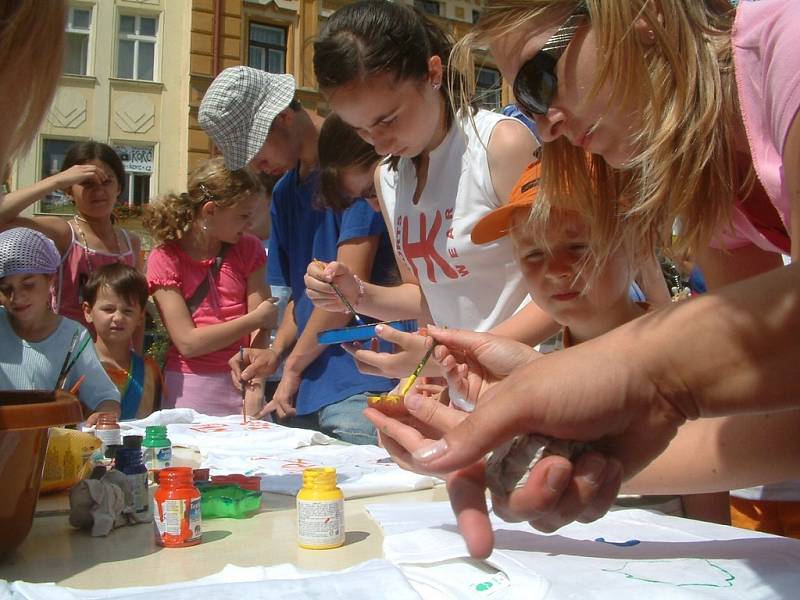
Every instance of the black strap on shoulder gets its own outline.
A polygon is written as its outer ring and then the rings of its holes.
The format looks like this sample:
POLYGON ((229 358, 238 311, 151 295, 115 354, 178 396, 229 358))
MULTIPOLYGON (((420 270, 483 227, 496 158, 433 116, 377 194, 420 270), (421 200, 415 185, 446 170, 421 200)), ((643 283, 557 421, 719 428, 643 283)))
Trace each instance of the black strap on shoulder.
MULTIPOLYGON (((207 296, 209 292, 209 277, 205 276, 190 298, 186 302, 190 315, 193 315, 194 313, 207 296)), ((227 242, 223 242, 215 259, 210 268, 210 274, 212 279, 216 277, 220 270, 225 257, 231 245, 227 242)))

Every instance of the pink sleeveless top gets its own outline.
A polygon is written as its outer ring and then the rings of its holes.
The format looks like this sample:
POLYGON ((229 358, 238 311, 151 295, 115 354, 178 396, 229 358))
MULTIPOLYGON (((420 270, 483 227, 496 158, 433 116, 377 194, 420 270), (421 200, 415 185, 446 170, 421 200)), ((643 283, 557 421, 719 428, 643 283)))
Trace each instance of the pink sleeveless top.
POLYGON ((71 232, 71 242, 61 261, 52 292, 52 300, 54 312, 80 322, 94 334, 94 328, 86 322, 81 305, 82 299, 80 289, 93 271, 104 265, 114 263, 123 263, 135 267, 136 262, 129 234, 125 229, 120 228, 128 249, 118 254, 101 252, 87 247, 77 240, 76 233, 72 223, 68 222, 71 232))

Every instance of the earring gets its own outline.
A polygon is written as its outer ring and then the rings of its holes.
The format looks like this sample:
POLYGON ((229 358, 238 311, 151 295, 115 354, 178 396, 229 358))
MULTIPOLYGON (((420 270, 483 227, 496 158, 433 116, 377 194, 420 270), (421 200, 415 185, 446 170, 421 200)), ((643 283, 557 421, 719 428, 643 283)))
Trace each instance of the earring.
POLYGON ((438 91, 440 89, 441 85, 441 81, 437 81, 439 82, 434 82, 432 85, 433 89, 438 91))
POLYGON ((208 230, 208 228, 207 221, 204 220, 201 226, 201 227, 204 232, 208 230))

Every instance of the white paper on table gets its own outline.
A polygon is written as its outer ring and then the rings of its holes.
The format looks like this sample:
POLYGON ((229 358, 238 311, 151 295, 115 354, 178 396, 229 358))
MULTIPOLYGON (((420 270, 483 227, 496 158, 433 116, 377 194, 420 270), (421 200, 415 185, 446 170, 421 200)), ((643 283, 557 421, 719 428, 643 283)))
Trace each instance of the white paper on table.
POLYGON ((329 444, 333 439, 318 431, 288 427, 266 421, 250 420, 246 424, 242 423, 241 415, 231 415, 224 417, 217 417, 200 414, 191 409, 168 409, 153 413, 145 419, 119 422, 123 435, 144 435, 146 426, 151 425, 166 425, 168 437, 173 446, 179 446, 198 450, 203 456, 217 449, 234 450, 239 449, 254 452, 273 452, 292 449, 317 444, 329 444))
POLYGON ((469 558, 448 503, 369 505, 366 510, 380 523, 385 532, 384 557, 399 565, 411 582, 421 580, 437 589, 437 595, 447 590, 456 598, 474 598, 478 587, 499 593, 508 598, 648 599, 723 598, 752 600, 797 597, 800 586, 800 541, 714 524, 635 510, 616 511, 591 524, 571 524, 552 534, 540 534, 525 524, 511 524, 492 517, 496 549, 486 562, 497 570, 488 574, 469 558), (452 576, 453 563, 459 563, 464 574, 459 578, 452 576), (414 530, 413 523, 422 527, 414 530))
POLYGON ((165 598, 172 600, 196 600, 200 596, 205 600, 230 600, 234 598, 281 600, 295 600, 299 598, 314 600, 329 600, 336 598, 351 600, 373 600, 376 596, 401 600, 410 600, 420 598, 398 568, 384 560, 371 560, 341 572, 303 571, 290 564, 245 568, 229 565, 216 574, 196 580, 159 586, 137 587, 97 590, 83 590, 50 584, 32 584, 19 581, 9 584, 0 581, 0 598, 18 600, 91 600, 103 598, 122 600, 165 598))
POLYGON ((212 475, 235 473, 262 476, 261 487, 264 491, 295 496, 302 486, 302 473, 305 468, 315 466, 336 467, 338 485, 346 498, 353 498, 431 488, 437 482, 436 478, 406 471, 391 461, 389 454, 382 448, 369 445, 317 445, 280 452, 254 452, 250 450, 210 451, 203 461, 202 467, 209 468, 212 475))

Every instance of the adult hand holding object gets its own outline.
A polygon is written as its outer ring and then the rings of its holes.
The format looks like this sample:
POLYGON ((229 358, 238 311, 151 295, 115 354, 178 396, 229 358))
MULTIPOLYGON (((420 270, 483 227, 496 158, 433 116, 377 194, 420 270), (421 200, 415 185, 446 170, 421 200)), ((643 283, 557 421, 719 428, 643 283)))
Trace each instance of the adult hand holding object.
POLYGON ((484 393, 494 384, 507 376, 513 371, 539 358, 540 354, 525 344, 514 340, 489 334, 462 330, 438 328, 430 325, 429 331, 437 333, 435 339, 439 345, 434 351, 434 357, 441 366, 448 384, 450 399, 456 406, 465 410, 472 410, 478 399, 484 393))
MULTIPOLYGON (((647 376, 647 371, 637 357, 626 353, 603 351, 617 339, 614 332, 602 338, 604 345, 593 341, 533 361, 490 387, 478 398, 476 409, 438 441, 413 451, 414 469, 443 474, 450 473, 449 488, 461 530, 473 556, 485 556, 491 551, 492 535, 484 498, 486 483, 483 456, 517 435, 532 432, 559 439, 594 442, 595 451, 586 452, 573 463, 560 456, 547 456, 534 466, 525 485, 504 497, 493 496, 495 513, 508 520, 526 520, 539 530, 551 531, 572 520, 591 521, 605 513, 613 501, 621 483, 623 465, 626 475, 636 472, 665 448, 687 416, 660 395, 647 376), (618 392, 626 389, 630 391, 627 396, 618 392)), ((454 332, 431 329, 428 334, 441 344, 454 332)), ((484 366, 493 352, 479 360, 484 366)))

